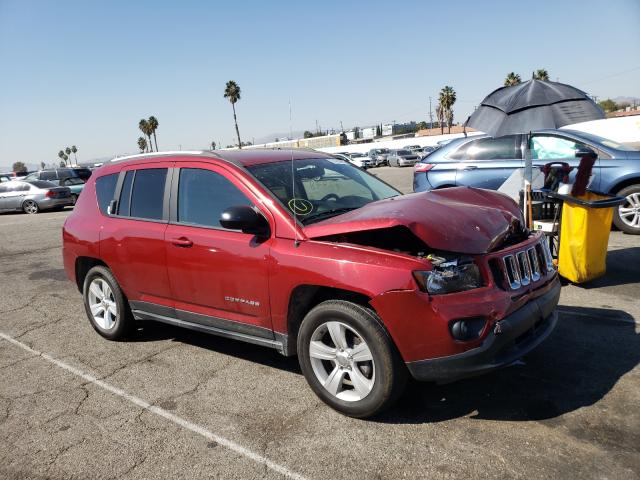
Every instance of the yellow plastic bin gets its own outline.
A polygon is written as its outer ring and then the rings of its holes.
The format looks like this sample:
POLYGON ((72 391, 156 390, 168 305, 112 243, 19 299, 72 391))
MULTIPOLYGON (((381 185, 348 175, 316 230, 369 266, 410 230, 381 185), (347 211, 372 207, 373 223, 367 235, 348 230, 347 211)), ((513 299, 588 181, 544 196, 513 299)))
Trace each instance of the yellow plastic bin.
POLYGON ((606 258, 614 208, 624 202, 623 198, 588 191, 585 195, 577 197, 557 194, 551 194, 555 198, 563 201, 558 254, 558 268, 560 275, 575 283, 583 283, 601 276, 606 272, 606 258))

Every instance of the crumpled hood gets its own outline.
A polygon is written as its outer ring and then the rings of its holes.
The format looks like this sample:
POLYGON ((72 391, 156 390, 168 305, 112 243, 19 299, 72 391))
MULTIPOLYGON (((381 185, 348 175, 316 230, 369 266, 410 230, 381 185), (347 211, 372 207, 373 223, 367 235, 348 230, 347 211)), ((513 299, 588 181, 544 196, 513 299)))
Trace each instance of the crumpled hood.
POLYGON ((518 206, 511 198, 494 191, 465 187, 457 187, 433 191, 410 194, 370 203, 359 209, 307 226, 304 230, 307 237, 311 239, 356 232, 405 226, 432 249, 468 254, 480 254, 494 250, 513 229, 515 223, 522 221, 518 206))

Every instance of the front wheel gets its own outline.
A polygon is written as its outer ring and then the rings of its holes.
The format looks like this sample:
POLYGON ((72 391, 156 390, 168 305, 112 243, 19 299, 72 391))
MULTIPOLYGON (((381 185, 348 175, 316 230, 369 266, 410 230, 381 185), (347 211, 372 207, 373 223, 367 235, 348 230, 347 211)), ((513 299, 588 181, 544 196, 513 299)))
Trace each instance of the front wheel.
POLYGON ((396 349, 376 314, 369 309, 347 301, 332 300, 321 303, 307 314, 300 327, 297 344, 300 366, 309 385, 319 398, 336 410, 346 415, 358 418, 365 418, 379 413, 390 406, 401 394, 406 383, 407 375, 406 368, 396 349))
POLYGON ((625 202, 614 211, 613 222, 618 229, 626 233, 636 235, 640 234, 640 184, 628 186, 619 191, 617 195, 625 198, 625 202))

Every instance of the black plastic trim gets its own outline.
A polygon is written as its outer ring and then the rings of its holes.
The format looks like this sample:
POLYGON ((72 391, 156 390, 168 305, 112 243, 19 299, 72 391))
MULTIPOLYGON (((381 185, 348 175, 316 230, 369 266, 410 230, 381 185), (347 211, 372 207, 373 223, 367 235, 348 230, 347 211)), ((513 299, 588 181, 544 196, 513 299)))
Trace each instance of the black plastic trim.
POLYGON ((275 333, 267 328, 237 322, 187 311, 143 301, 129 301, 135 320, 153 320, 208 333, 270 347, 278 350, 285 355, 291 355, 286 335, 275 333))

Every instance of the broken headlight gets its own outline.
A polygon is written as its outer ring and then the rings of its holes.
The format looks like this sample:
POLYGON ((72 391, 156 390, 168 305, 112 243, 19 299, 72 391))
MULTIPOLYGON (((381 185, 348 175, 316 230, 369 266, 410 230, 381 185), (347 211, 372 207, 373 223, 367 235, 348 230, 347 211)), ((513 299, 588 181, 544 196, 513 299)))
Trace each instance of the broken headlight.
POLYGON ((478 288, 482 286, 482 278, 479 269, 476 264, 472 263, 459 264, 456 262, 447 262, 435 267, 430 271, 414 271, 413 274, 421 290, 430 294, 444 294, 463 291, 478 288))

